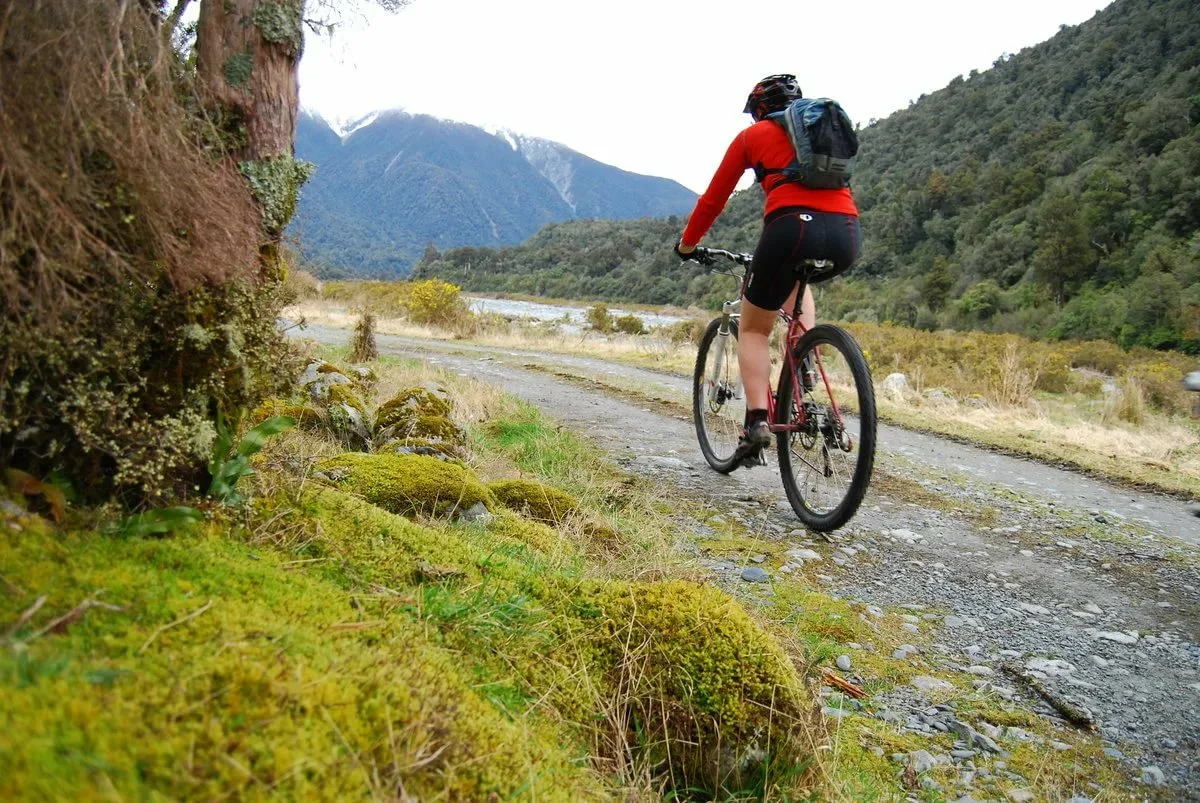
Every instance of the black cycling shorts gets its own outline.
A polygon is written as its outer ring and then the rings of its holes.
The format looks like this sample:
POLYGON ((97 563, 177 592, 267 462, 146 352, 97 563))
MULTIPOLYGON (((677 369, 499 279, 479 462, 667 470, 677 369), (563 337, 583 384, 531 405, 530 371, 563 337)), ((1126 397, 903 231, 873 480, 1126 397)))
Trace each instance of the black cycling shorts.
POLYGON ((811 277, 813 281, 822 281, 840 274, 853 264, 861 251, 861 233, 857 216, 817 211, 800 207, 788 207, 771 212, 764 220, 763 230, 755 252, 744 297, 752 304, 763 309, 778 309, 786 300, 797 280, 795 269, 805 258, 832 260, 834 267, 822 269, 811 277))

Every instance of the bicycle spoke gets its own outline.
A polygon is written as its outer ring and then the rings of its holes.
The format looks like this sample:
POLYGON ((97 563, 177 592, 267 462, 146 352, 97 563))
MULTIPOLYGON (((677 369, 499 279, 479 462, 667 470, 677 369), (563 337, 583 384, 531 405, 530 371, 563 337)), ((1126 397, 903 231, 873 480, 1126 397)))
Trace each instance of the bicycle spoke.
POLYGON ((793 508, 804 522, 815 529, 826 530, 842 526, 858 508, 870 478, 874 455, 874 403, 869 374, 860 351, 848 334, 836 327, 825 325, 814 328, 797 343, 797 366, 806 358, 815 375, 796 400, 789 366, 780 385, 780 403, 795 431, 780 436, 780 466, 784 485, 793 508))
POLYGON ((737 322, 731 318, 723 329, 720 319, 713 319, 701 340, 693 381, 693 417, 701 450, 710 466, 718 471, 727 472, 736 467, 734 456, 741 433, 745 408, 738 363, 737 346, 737 322))

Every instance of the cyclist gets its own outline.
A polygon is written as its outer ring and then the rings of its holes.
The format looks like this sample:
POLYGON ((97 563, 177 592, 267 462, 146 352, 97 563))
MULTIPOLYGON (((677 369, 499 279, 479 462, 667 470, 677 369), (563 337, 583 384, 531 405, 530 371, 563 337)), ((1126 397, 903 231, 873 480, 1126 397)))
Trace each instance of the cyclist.
MULTIPOLYGON (((739 365, 747 409, 738 451, 744 456, 756 454, 772 440, 767 420, 770 362, 768 339, 779 310, 793 311, 798 284, 793 269, 807 258, 830 260, 833 267, 809 274, 811 281, 825 280, 845 270, 856 260, 862 247, 857 208, 849 189, 814 189, 784 178, 780 171, 793 160, 794 152, 785 127, 765 118, 803 96, 794 74, 769 75, 753 87, 743 111, 750 114, 755 122, 735 136, 704 194, 698 200, 674 251, 683 259, 691 259, 695 248, 719 215, 744 172, 752 167, 765 192, 763 227, 754 255, 742 303, 739 338, 739 365)), ((806 286, 801 309, 801 321, 808 329, 815 325, 815 305, 810 289, 806 286)))

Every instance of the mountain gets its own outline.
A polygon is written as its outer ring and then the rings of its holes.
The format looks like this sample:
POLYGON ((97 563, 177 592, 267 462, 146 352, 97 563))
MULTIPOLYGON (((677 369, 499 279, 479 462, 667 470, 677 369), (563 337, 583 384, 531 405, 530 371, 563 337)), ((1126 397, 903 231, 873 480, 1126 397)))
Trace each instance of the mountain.
MULTIPOLYGON (((821 315, 849 320, 879 320, 920 327, 1007 331, 1038 337, 1112 340, 1122 344, 1200 352, 1200 4, 1192 0, 1116 0, 1080 26, 1064 26, 1048 41, 998 58, 991 69, 958 77, 881 121, 861 121, 859 164, 852 186, 862 217, 864 252, 854 269, 822 290, 821 315)), ((581 222, 559 225, 555 238, 536 238, 517 248, 488 254, 475 249, 466 264, 454 251, 421 261, 419 275, 440 276, 474 290, 553 285, 567 296, 571 286, 611 301, 648 301, 666 294, 673 303, 714 303, 726 291, 688 265, 665 265, 668 241, 625 231, 628 243, 646 242, 610 271, 614 277, 657 276, 655 282, 605 281, 606 274, 585 280, 595 265, 576 265, 564 276, 550 252, 607 255, 612 233, 608 226, 581 222)), ((729 249, 752 250, 759 228, 761 192, 756 187, 735 195, 705 241, 729 249)))
POLYGON ((400 111, 389 111, 366 116, 341 133, 319 116, 305 112, 299 120, 296 139, 296 157, 317 164, 315 175, 303 189, 291 233, 298 236, 304 258, 335 272, 381 277, 406 275, 428 245, 441 250, 464 245, 503 246, 521 242, 549 223, 580 218, 626 219, 687 213, 697 195, 675 181, 631 173, 599 162, 557 143, 507 132, 492 133, 478 127, 400 111))

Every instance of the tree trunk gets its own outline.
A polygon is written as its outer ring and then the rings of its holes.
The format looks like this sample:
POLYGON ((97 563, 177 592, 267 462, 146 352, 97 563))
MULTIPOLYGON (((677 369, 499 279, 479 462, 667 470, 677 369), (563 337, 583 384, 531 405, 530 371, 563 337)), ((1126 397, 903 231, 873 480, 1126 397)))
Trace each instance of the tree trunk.
POLYGON ((201 0, 197 37, 198 69, 200 80, 212 103, 219 109, 224 130, 230 135, 229 152, 240 161, 257 161, 292 155, 295 126, 299 107, 297 70, 302 50, 302 0, 201 0))

